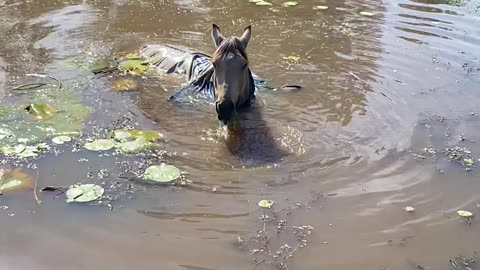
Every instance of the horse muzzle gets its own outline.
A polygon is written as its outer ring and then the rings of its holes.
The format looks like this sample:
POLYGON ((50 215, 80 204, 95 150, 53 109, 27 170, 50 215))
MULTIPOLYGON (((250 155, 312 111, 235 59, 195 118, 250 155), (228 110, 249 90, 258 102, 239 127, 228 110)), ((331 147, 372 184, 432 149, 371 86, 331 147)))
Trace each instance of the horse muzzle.
POLYGON ((226 125, 233 117, 235 113, 235 108, 234 103, 228 100, 224 100, 220 102, 216 102, 216 109, 218 120, 222 122, 222 123, 226 125))

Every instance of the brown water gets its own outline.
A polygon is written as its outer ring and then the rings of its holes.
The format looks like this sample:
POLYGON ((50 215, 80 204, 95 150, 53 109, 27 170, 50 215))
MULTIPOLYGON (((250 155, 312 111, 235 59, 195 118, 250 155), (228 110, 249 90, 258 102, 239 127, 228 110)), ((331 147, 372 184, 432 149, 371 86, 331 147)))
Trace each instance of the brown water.
POLYGON ((349 0, 301 1, 294 7, 281 7, 282 1, 274 1, 272 6, 262 7, 243 1, 208 0, 142 1, 115 0, 79 1, 30 1, 0 0, 0 91, 6 102, 25 99, 29 95, 10 92, 12 86, 25 81, 26 73, 49 73, 72 85, 87 104, 96 108, 86 122, 85 133, 89 134, 120 119, 128 120, 140 128, 159 130, 167 136, 164 160, 186 171, 190 184, 170 187, 145 185, 120 178, 122 165, 141 166, 142 157, 126 157, 85 151, 72 152, 69 145, 32 162, 17 164, 38 172, 39 188, 48 185, 68 186, 78 181, 102 183, 117 199, 112 202, 113 209, 92 205, 67 205, 63 197, 40 193, 42 204, 38 207, 30 192, 0 196, 0 225, 0 269, 185 269, 190 270, 253 269, 450 269, 449 259, 459 255, 471 256, 479 246, 480 227, 475 217, 470 224, 455 213, 462 208, 479 215, 480 192, 479 170, 476 164, 469 170, 441 153, 445 147, 461 146, 470 149, 475 161, 480 157, 480 29, 479 2, 432 0, 353 1, 349 0), (179 84, 172 78, 144 78, 138 92, 121 93, 110 91, 111 78, 94 76, 82 66, 99 57, 136 50, 142 45, 167 43, 212 53, 213 47, 209 32, 212 23, 219 24, 226 35, 239 34, 246 25, 253 24, 253 37, 248 48, 252 70, 275 87, 288 83, 304 86, 299 92, 265 90, 258 95, 258 110, 250 115, 251 128, 234 154, 228 151, 223 135, 217 127, 214 109, 208 106, 178 106, 167 101, 168 93, 159 86, 162 82, 171 93, 179 84), (258 209, 257 202, 262 199, 273 199, 275 213, 258 209), (286 243, 294 255, 287 260, 274 255, 286 243), (310 235, 298 237, 292 226, 313 226, 310 235), (289 154, 283 157, 271 155, 274 145, 289 154), (299 64, 289 64, 281 57, 300 56, 299 64), (360 9, 375 12, 375 17, 359 16, 360 9), (438 149, 435 157, 423 151, 426 146, 438 149), (328 5, 328 11, 312 11, 314 5, 328 5), (269 236, 268 244, 256 243, 266 232, 269 236), (415 213, 406 213, 405 206, 416 207, 415 213), (109 174, 103 178, 97 171, 106 168, 109 174), (282 229, 274 232, 280 221, 282 229))

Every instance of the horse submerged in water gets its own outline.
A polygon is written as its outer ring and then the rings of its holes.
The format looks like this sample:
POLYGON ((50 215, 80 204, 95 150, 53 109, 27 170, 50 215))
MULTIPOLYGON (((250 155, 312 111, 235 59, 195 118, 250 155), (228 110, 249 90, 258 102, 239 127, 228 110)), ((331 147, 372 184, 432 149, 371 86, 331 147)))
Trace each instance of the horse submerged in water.
POLYGON ((212 56, 199 52, 190 51, 167 45, 145 45, 140 51, 142 55, 148 59, 160 70, 168 74, 186 75, 187 84, 169 97, 169 101, 190 102, 192 96, 200 97, 215 105, 217 117, 221 124, 227 125, 229 132, 225 142, 229 152, 240 159, 245 164, 255 164, 277 162, 286 154, 277 146, 268 126, 263 118, 261 109, 257 106, 251 106, 256 97, 256 91, 266 87, 266 82, 251 72, 246 49, 251 37, 251 26, 246 27, 240 37, 224 37, 217 25, 213 24, 211 34, 216 48, 212 56))
POLYGON ((229 123, 236 118, 238 109, 248 107, 255 99, 255 91, 260 87, 265 86, 265 81, 252 73, 250 69, 246 49, 251 37, 251 25, 245 28, 242 36, 224 37, 217 25, 213 24, 211 33, 216 49, 212 56, 202 53, 189 51, 167 45, 145 45, 140 53, 152 61, 157 68, 167 73, 186 75, 188 84, 170 96, 169 100, 180 101, 192 95, 202 97, 215 104, 216 111, 218 120, 225 125, 229 123))

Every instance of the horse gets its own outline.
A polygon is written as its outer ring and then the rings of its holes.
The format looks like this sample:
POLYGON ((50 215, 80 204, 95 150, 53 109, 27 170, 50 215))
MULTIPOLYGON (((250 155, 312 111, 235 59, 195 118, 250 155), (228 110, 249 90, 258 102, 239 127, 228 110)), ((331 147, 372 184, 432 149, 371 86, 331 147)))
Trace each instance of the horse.
POLYGON ((215 46, 215 50, 212 56, 201 52, 190 51, 169 45, 144 45, 139 52, 160 70, 168 74, 173 73, 187 76, 187 84, 169 97, 169 101, 180 101, 192 95, 201 97, 213 103, 219 122, 224 125, 231 123, 236 118, 238 109, 250 106, 255 99, 255 92, 266 85, 266 81, 253 74, 250 69, 246 49, 251 37, 251 25, 245 28, 243 34, 239 37, 234 36, 224 37, 216 24, 212 24, 211 35, 215 46))

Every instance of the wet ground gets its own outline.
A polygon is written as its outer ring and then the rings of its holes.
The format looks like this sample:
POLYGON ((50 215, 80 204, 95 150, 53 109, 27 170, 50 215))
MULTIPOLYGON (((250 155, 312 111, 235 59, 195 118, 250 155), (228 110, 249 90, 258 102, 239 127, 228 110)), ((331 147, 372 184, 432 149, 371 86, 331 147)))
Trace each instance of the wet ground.
MULTIPOLYGON (((456 0, 330 1, 300 1, 297 6, 283 7, 281 1, 272 1, 272 6, 258 6, 247 1, 206 1, 198 0, 150 1, 107 0, 89 1, 24 1, 0 0, 0 90, 3 106, 25 104, 37 94, 63 100, 66 111, 74 104, 91 108, 81 127, 82 135, 66 145, 54 146, 37 157, 24 160, 2 157, 2 165, 23 169, 36 177, 38 189, 47 186, 68 186, 77 182, 101 184, 107 192, 100 204, 66 204, 64 194, 37 192, 42 205, 38 205, 30 189, 0 196, 0 269, 145 269, 149 268, 198 270, 245 269, 467 269, 459 256, 472 257, 479 246, 480 227, 475 217, 468 220, 457 215, 457 210, 466 210, 479 215, 480 101, 480 2, 456 0), (213 46, 209 33, 212 22, 220 25, 225 35, 239 34, 246 25, 253 24, 253 36, 248 49, 252 70, 274 87, 290 84, 303 85, 302 91, 265 90, 258 94, 256 110, 247 116, 250 129, 241 140, 243 146, 228 150, 239 141, 230 141, 218 127, 213 108, 205 104, 180 106, 167 102, 167 97, 182 82, 173 76, 143 76, 138 91, 116 92, 111 89, 112 75, 94 76, 87 67, 96 59, 137 51, 141 45, 167 43, 212 53, 213 46), (81 147, 87 139, 100 138, 117 126, 158 130, 167 137, 158 152, 139 155, 91 152, 81 147), (160 162, 172 163, 186 173, 185 178, 174 185, 148 185, 124 174, 160 162), (32 81, 31 73, 54 75, 64 83, 62 90, 11 91, 14 86, 32 81), (263 199, 275 200, 272 210, 258 208, 257 202, 263 199), (300 61, 291 64, 283 58, 296 55, 300 61), (316 5, 329 6, 327 10, 313 10, 316 5), (405 212, 407 205, 417 209, 413 212, 405 212), (287 155, 276 155, 275 149, 287 155)), ((10 124, 3 115, 2 124, 10 124)))

